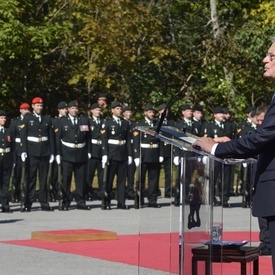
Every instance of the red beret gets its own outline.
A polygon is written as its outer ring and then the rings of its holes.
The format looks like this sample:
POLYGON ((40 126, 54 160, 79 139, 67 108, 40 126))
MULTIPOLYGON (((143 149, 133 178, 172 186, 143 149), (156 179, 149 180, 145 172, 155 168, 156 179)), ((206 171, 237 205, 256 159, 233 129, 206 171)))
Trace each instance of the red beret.
POLYGON ((43 103, 43 99, 39 97, 35 97, 32 101, 32 104, 41 103, 43 103))
POLYGON ((31 106, 27 103, 23 103, 20 105, 20 109, 29 109, 30 107, 31 106))

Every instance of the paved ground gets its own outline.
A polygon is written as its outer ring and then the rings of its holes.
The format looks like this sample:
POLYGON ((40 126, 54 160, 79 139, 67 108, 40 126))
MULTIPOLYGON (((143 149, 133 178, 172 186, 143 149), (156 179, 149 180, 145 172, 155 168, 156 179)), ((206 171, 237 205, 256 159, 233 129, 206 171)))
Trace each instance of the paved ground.
MULTIPOLYGON (((130 234, 164 232, 177 231, 179 227, 179 207, 170 206, 170 199, 160 198, 158 202, 162 204, 162 208, 158 209, 147 208, 136 210, 132 208, 129 210, 121 210, 113 209, 109 211, 102 211, 100 208, 100 201, 94 201, 86 203, 92 207, 91 211, 78 210, 74 209, 67 212, 63 212, 56 210, 53 212, 44 212, 40 211, 39 204, 34 204, 34 208, 32 212, 28 213, 21 213, 19 210, 19 204, 11 204, 14 213, 10 214, 0 213, 0 222, 1 226, 0 235, 0 240, 17 240, 30 239, 32 231, 49 230, 74 229, 85 229, 89 228, 114 231, 118 234, 130 234)), ((168 274, 168 273, 141 268, 134 266, 106 261, 69 254, 0 243, 0 271, 1 274, 60 274, 94 274, 113 275, 118 274, 123 275, 142 274, 151 275, 168 274)), ((222 210, 223 212, 224 231, 248 231, 251 223, 252 231, 258 231, 257 219, 250 217, 250 209, 240 207, 240 197, 233 197, 230 201, 234 207, 228 208, 215 207, 214 210, 219 216, 222 210)), ((127 201, 128 205, 133 206, 133 201, 127 201)), ((206 211, 202 220, 204 219, 208 209, 201 210, 206 211)), ((57 202, 51 205, 57 207, 57 202)), ((186 210, 188 213, 188 206, 186 210)))

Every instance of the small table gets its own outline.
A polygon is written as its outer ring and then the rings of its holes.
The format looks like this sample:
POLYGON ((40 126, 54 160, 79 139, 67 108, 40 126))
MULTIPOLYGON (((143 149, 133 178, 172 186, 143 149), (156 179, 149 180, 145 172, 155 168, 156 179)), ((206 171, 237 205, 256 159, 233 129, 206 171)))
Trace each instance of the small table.
POLYGON ((247 247, 245 246, 233 248, 227 247, 216 247, 212 246, 212 251, 210 251, 209 246, 201 246, 199 247, 191 249, 193 254, 192 261, 192 275, 198 275, 197 264, 198 261, 205 261, 205 275, 210 275, 210 258, 212 262, 227 263, 235 262, 239 262, 241 270, 241 275, 247 275, 246 268, 246 262, 253 262, 253 275, 259 275, 259 261, 258 257, 259 247, 247 247), (211 257, 210 256, 210 252, 212 252, 211 257))

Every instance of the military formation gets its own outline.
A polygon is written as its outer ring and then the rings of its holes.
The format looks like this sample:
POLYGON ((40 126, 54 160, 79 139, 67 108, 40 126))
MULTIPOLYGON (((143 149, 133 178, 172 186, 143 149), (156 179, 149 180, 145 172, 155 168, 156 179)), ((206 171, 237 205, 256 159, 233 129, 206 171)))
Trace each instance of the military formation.
MULTIPOLYGON (((97 102, 90 105, 89 110, 89 115, 80 115, 78 101, 62 102, 57 104, 58 116, 53 118, 43 113, 44 103, 42 98, 36 97, 32 99, 31 106, 27 103, 22 103, 19 108, 20 116, 12 120, 8 128, 6 128, 6 114, 4 110, 0 110, 0 154, 1 176, 0 174, 2 212, 11 213, 10 202, 21 202, 20 212, 32 212, 33 203, 39 201, 42 211, 54 211, 49 202, 59 200, 59 211, 68 211, 72 209, 71 202, 75 201, 77 210, 91 210, 86 201, 94 198, 101 200, 101 210, 107 210, 112 208, 111 200, 116 201, 116 208, 124 210, 129 209, 126 199, 135 200, 135 209, 144 207, 161 208, 157 201, 160 194, 160 174, 162 167, 164 174, 164 196, 168 198, 174 197, 174 205, 178 206, 180 202, 180 163, 183 157, 191 160, 195 153, 174 147, 145 132, 138 131, 135 126, 144 126, 157 127, 162 113, 165 109, 166 115, 162 126, 173 126, 185 133, 189 133, 198 136, 239 138, 255 129, 262 122, 267 106, 261 106, 256 109, 249 107, 246 111, 247 118, 238 125, 232 121, 230 110, 217 106, 213 112, 213 120, 205 121, 202 106, 185 104, 180 109, 182 119, 176 122, 169 119, 169 115, 165 104, 161 104, 156 112, 152 105, 147 104, 144 109, 144 118, 136 123, 132 119, 132 111, 130 106, 114 101, 108 109, 105 94, 100 94, 97 102), (172 178, 174 166, 177 174, 174 184, 172 178), (111 115, 107 116, 110 111, 111 115)), ((215 185, 214 204, 230 208, 229 199, 234 193, 234 166, 225 167, 223 187, 221 184, 221 164, 216 161, 214 177, 215 185), (223 188, 223 197, 220 196, 223 188)), ((190 203, 194 200, 192 183, 197 161, 187 161, 185 188, 185 202, 190 203)), ((243 175, 245 166, 239 172, 243 182, 247 181, 243 175)), ((239 188, 249 191, 251 187, 247 183, 239 188)), ((197 195, 199 202, 201 198, 197 195)))

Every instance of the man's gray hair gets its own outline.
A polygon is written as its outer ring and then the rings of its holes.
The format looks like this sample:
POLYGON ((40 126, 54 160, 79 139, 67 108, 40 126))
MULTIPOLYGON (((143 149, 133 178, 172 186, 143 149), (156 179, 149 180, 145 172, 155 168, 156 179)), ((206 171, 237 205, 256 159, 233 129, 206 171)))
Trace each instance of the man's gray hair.
POLYGON ((275 36, 271 37, 271 42, 274 43, 275 41, 275 36))

